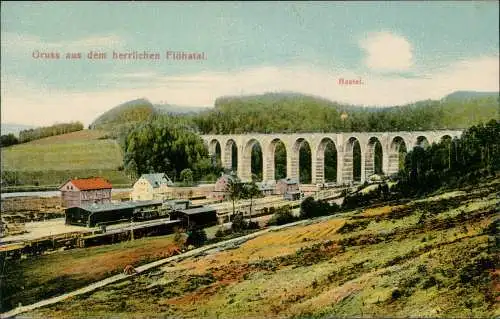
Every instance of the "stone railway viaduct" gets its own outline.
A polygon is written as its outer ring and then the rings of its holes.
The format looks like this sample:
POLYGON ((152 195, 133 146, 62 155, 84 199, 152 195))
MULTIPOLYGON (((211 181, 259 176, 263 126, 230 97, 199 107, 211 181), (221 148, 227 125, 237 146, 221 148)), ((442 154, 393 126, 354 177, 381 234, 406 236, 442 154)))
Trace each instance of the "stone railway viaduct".
POLYGON ((252 148, 258 143, 262 151, 263 165, 263 181, 275 180, 275 150, 277 143, 282 142, 286 150, 287 177, 299 180, 299 151, 304 143, 308 143, 311 150, 312 174, 312 184, 325 182, 324 173, 324 153, 328 144, 332 142, 337 153, 337 184, 347 184, 353 182, 353 156, 355 142, 359 143, 361 151, 361 183, 375 172, 374 156, 376 142, 380 143, 382 150, 382 171, 387 175, 395 173, 399 170, 399 151, 405 149, 409 152, 415 147, 425 147, 444 138, 460 137, 462 130, 439 130, 435 131, 393 132, 311 133, 276 134, 260 134, 256 133, 220 135, 201 135, 207 146, 211 156, 216 155, 217 143, 221 151, 221 161, 224 168, 232 169, 232 149, 235 144, 237 151, 237 174, 241 180, 246 181, 251 180, 251 158, 252 148))

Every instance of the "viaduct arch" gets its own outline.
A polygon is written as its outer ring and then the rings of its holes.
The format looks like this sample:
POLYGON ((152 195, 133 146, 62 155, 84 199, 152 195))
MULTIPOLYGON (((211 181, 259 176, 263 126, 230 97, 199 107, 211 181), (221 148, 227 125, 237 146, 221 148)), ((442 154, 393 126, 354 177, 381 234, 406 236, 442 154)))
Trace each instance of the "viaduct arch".
POLYGON ((304 133, 282 134, 260 134, 256 133, 219 135, 200 135, 208 148, 210 156, 215 155, 218 144, 221 151, 221 161, 224 168, 231 169, 233 165, 232 160, 232 149, 235 144, 237 151, 237 174, 242 181, 249 181, 251 177, 251 151, 254 144, 259 144, 262 150, 263 166, 263 181, 274 180, 275 172, 275 150, 278 142, 282 142, 286 150, 287 177, 299 180, 299 151, 303 143, 308 143, 311 150, 311 168, 313 184, 324 182, 324 156, 326 147, 330 141, 334 145, 337 155, 337 184, 351 183, 354 179, 353 172, 353 150, 357 142, 361 151, 361 183, 375 172, 375 146, 380 143, 382 150, 382 170, 387 176, 399 171, 400 151, 404 150, 408 152, 415 147, 425 147, 438 142, 443 138, 447 137, 451 138, 458 137, 462 134, 462 130, 438 130, 436 131, 392 132, 362 132, 340 133, 304 133))

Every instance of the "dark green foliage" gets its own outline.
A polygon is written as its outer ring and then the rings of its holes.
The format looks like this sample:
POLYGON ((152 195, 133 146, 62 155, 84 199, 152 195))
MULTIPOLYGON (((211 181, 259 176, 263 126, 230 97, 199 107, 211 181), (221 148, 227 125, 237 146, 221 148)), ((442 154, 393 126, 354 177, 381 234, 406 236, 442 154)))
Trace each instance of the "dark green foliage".
MULTIPOLYGON (((295 132, 383 131, 401 131, 463 128, 468 125, 478 123, 498 116, 498 100, 488 96, 479 96, 465 100, 422 101, 415 104, 378 109, 362 108, 338 103, 315 97, 298 94, 266 94, 249 97, 223 97, 216 100, 214 109, 194 114, 175 115, 158 113, 147 99, 128 102, 106 113, 93 123, 92 127, 112 130, 112 135, 126 135, 127 131, 153 119, 168 118, 173 123, 182 123, 186 127, 192 127, 197 133, 208 134, 237 134, 253 132, 269 133, 274 132, 290 133, 295 132), (340 116, 344 111, 347 116, 343 121, 340 116)), ((300 150, 300 180, 306 183, 311 180, 311 152, 307 145, 300 150)), ((283 146, 277 145, 275 153, 275 179, 286 177, 286 153, 283 146)), ((325 177, 327 181, 336 181, 336 152, 327 148, 325 155, 325 177)), ((208 180, 219 175, 220 170, 213 173, 211 159, 204 160, 197 171, 192 166, 195 180, 203 179, 208 180)), ((262 179, 262 155, 257 146, 253 148, 251 169, 258 179, 262 179)), ((361 173, 361 158, 358 144, 354 152, 354 179, 359 180, 361 173)), ((382 158, 379 144, 375 144, 375 173, 380 173, 382 158)), ((137 169, 148 171, 151 164, 136 161, 137 169)), ((233 171, 237 168, 237 150, 233 148, 233 171)), ((170 175, 178 175, 183 168, 167 171, 170 175)), ((435 179, 439 176, 429 172, 429 179, 435 179)))
POLYGON ((247 224, 247 229, 252 230, 261 228, 260 227, 260 226, 258 222, 254 221, 248 221, 247 224))
POLYGON ((375 144, 374 155, 374 166, 375 170, 374 173, 377 174, 381 174, 385 173, 382 171, 383 151, 382 146, 379 141, 375 144))
POLYGON ((300 173, 299 180, 300 178, 300 183, 304 184, 308 184, 311 183, 312 174, 311 157, 311 151, 310 147, 308 143, 303 143, 299 151, 299 169, 300 173))
POLYGON ((360 181, 361 179, 361 150, 360 145, 358 141, 356 141, 353 148, 353 180, 356 181, 360 181))
POLYGON ((350 105, 344 105, 324 99, 298 94, 287 94, 274 93, 243 97, 222 97, 216 100, 214 109, 193 116, 193 120, 201 132, 208 134, 238 134, 250 132, 259 132, 264 133, 281 132, 285 133, 298 132, 380 131, 408 131, 464 128, 470 125, 498 117, 498 99, 490 96, 480 96, 465 100, 422 101, 417 103, 380 109, 363 108, 350 105), (340 116, 345 109, 347 116, 343 121, 340 116))
POLYGON ((325 181, 328 182, 336 182, 337 180, 337 151, 335 147, 335 144, 330 141, 327 145, 325 149, 324 158, 324 167, 325 181))
POLYGON ((52 136, 64 134, 77 131, 83 130, 84 126, 81 122, 73 122, 67 123, 55 124, 51 126, 44 127, 40 127, 33 129, 29 129, 20 131, 19 136, 19 143, 25 143, 30 141, 52 136))
POLYGON ((209 285, 215 282, 216 281, 215 277, 212 274, 209 273, 202 275, 190 275, 186 286, 184 289, 184 291, 188 292, 196 290, 201 287, 209 285))
POLYGON ((318 200, 314 200, 311 196, 302 201, 300 209, 300 218, 303 219, 328 215, 339 211, 339 206, 336 204, 330 204, 326 202, 318 200))
POLYGON ((406 157, 404 168, 399 174, 400 178, 397 189, 407 193, 416 191, 423 193, 431 191, 444 185, 459 185, 469 182, 473 182, 483 177, 494 174, 500 170, 500 122, 496 120, 491 120, 487 123, 469 127, 459 139, 445 139, 427 148, 415 147, 406 157))
POLYGON ((247 225, 247 223, 242 213, 236 213, 232 221, 231 228, 233 232, 240 232, 245 229, 246 229, 247 225))
POLYGON ((137 126, 128 133, 123 141, 125 170, 130 174, 140 175, 144 173, 165 172, 173 179, 178 179, 182 171, 189 168, 191 172, 185 170, 182 178, 187 182, 194 180, 199 180, 210 174, 217 174, 221 171, 221 167, 214 167, 211 162, 208 156, 208 152, 202 140, 193 130, 169 117, 161 117, 163 118, 154 119, 137 126))
POLYGON ((483 233, 492 236, 496 236, 499 234, 500 224, 500 219, 496 219, 487 226, 483 231, 483 233))
MULTIPOLYGON (((267 223, 267 225, 282 225, 293 222, 298 220, 299 219, 294 216, 293 216, 292 212, 289 206, 284 206, 277 209, 276 210, 272 209, 272 211, 276 211, 275 212, 271 218, 267 223)), ((270 211, 271 213, 271 208, 270 211)))
POLYGON ((196 247, 200 247, 200 246, 204 245, 207 240, 207 236, 205 231, 204 229, 200 227, 194 226, 187 232, 188 236, 186 243, 187 246, 192 245, 196 247))
POLYGON ((434 276, 429 276, 422 284, 422 288, 425 289, 427 289, 436 285, 437 285, 438 282, 434 276))
POLYGON ((251 172, 257 182, 262 180, 263 162, 262 154, 262 150, 259 144, 255 144, 252 149, 251 156, 251 172))
POLYGON ((461 283, 466 284, 472 284, 484 282, 488 282, 488 273, 487 271, 495 268, 495 261, 493 257, 489 255, 482 253, 471 260, 460 270, 459 277, 461 283))
POLYGON ((258 223, 256 222, 249 221, 245 220, 243 214, 241 213, 237 213, 234 218, 233 218, 231 227, 231 231, 235 233, 242 232, 246 230, 258 229, 259 227, 258 223))
POLYGON ((192 171, 190 168, 186 168, 180 172, 180 178, 182 182, 185 186, 191 186, 193 183, 193 176, 194 176, 192 171))
POLYGON ((283 143, 284 142, 278 142, 275 148, 275 179, 277 180, 281 179, 286 178, 286 164, 287 166, 286 158, 286 149, 283 143))
POLYGON ((232 234, 232 229, 223 227, 219 227, 221 228, 218 228, 214 236, 217 238, 225 237, 226 236, 232 234))
POLYGON ((382 184, 376 189, 364 194, 360 191, 365 187, 362 187, 356 192, 352 194, 348 194, 344 199, 342 205, 342 209, 352 209, 358 207, 366 206, 374 202, 380 201, 382 199, 386 199, 389 195, 388 186, 387 188, 382 184))
POLYGON ((370 222, 370 220, 361 220, 357 221, 347 222, 337 231, 342 234, 351 232, 364 229, 367 227, 370 222))
POLYGON ((393 290, 391 294, 391 298, 392 300, 396 300, 400 298, 402 295, 401 291, 397 288, 393 290))
POLYGON ((15 135, 11 133, 8 133, 10 134, 0 136, 0 147, 5 147, 18 144, 19 142, 19 141, 15 135))

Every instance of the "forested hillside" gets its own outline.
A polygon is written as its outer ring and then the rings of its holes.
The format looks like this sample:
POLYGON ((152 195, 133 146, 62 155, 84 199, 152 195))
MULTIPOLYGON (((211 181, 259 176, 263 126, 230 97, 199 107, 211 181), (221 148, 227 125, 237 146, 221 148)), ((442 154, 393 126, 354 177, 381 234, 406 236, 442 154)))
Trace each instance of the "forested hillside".
POLYGON ((193 118, 194 122, 202 133, 220 134, 254 132, 316 132, 327 131, 331 132, 344 131, 390 131, 447 129, 463 128, 498 117, 499 111, 499 98, 494 96, 481 96, 476 98, 460 99, 452 98, 439 101, 429 100, 406 105, 386 108, 365 108, 357 106, 343 105, 330 101, 310 96, 291 94, 266 94, 257 96, 239 97, 227 97, 217 99, 213 110, 198 115, 193 118))
POLYGON ((312 132, 385 131, 421 130, 466 128, 472 125, 498 118, 500 107, 498 93, 458 91, 451 94, 440 100, 427 100, 405 105, 386 107, 366 107, 342 104, 322 98, 295 93, 270 93, 259 95, 228 97, 221 97, 216 100, 213 108, 187 107, 184 114, 181 107, 166 105, 154 105, 146 99, 140 99, 123 103, 100 116, 89 126, 93 129, 103 129, 113 132, 115 136, 138 124, 154 117, 174 116, 184 118, 194 129, 203 134, 219 134, 257 132, 267 133, 276 132, 312 132))
POLYGON ((113 108, 98 117, 90 126, 91 129, 99 129, 113 131, 124 131, 135 124, 142 122, 149 118, 154 112, 154 106, 147 99, 139 99, 127 102, 113 108))

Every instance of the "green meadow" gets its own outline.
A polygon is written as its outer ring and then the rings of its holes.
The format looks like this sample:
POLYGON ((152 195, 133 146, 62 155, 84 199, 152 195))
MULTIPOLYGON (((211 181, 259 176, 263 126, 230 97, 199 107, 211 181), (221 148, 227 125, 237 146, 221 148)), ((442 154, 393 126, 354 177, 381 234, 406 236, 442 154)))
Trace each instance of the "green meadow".
POLYGON ((69 178, 77 177, 100 176, 107 178, 113 185, 130 185, 130 180, 121 169, 123 163, 122 152, 116 140, 108 139, 104 131, 84 130, 76 132, 45 138, 27 143, 12 146, 2 149, 1 158, 2 178, 11 189, 16 189, 16 186, 55 186, 59 185, 69 178))

